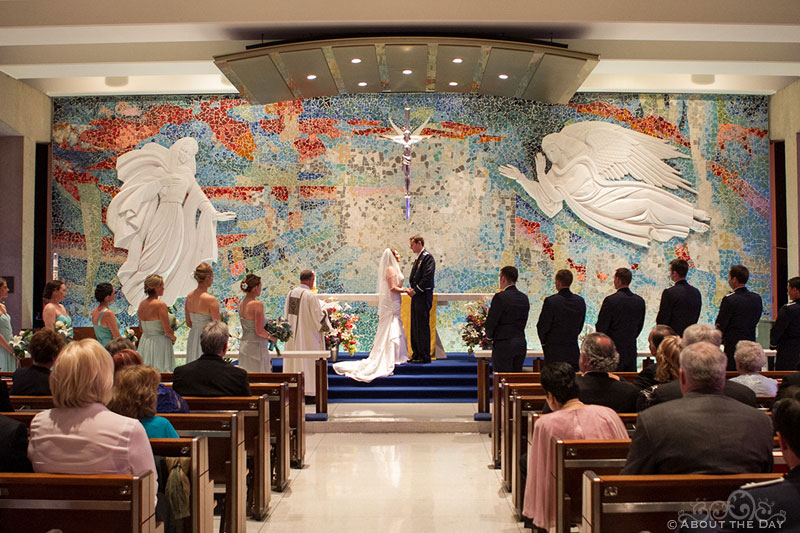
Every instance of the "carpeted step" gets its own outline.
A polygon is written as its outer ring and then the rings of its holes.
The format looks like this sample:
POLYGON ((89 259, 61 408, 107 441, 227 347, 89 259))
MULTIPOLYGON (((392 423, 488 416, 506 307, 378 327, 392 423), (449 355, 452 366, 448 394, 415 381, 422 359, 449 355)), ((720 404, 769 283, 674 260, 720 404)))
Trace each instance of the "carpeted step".
POLYGON ((475 373, 466 375, 436 374, 398 375, 378 378, 368 383, 356 381, 347 377, 334 374, 329 376, 329 388, 353 386, 355 387, 376 388, 387 386, 392 387, 399 387, 420 385, 429 386, 459 386, 472 387, 477 390, 477 377, 475 373))
POLYGON ((406 398, 406 401, 413 403, 416 399, 427 398, 456 399, 454 398, 477 400, 477 390, 472 387, 445 386, 441 387, 409 386, 402 387, 384 387, 374 388, 352 387, 343 387, 329 388, 329 400, 333 401, 340 398, 353 399, 360 398, 364 400, 374 400, 406 398))

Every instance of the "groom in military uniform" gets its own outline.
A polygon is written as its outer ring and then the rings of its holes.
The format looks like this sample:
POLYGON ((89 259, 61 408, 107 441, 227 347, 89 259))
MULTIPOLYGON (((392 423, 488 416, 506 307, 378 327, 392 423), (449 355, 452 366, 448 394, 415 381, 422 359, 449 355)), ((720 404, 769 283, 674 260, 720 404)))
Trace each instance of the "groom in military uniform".
POLYGON ((413 252, 418 255, 413 265, 409 279, 410 288, 408 294, 412 297, 411 304, 411 341, 412 353, 408 363, 426 364, 431 362, 430 346, 431 342, 430 333, 430 311, 432 307, 435 269, 435 261, 433 257, 424 247, 424 238, 418 234, 410 237, 410 247, 413 252))

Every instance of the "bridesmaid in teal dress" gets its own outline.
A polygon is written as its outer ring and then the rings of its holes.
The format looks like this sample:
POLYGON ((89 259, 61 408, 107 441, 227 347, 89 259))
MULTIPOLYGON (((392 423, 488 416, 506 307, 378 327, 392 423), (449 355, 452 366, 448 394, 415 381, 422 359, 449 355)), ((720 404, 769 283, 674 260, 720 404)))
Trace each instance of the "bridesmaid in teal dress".
POLYGON ((199 358, 202 354, 200 343, 200 336, 203 329, 210 321, 220 321, 219 303, 216 298, 209 294, 208 290, 213 282, 213 271, 211 266, 205 262, 197 266, 193 275, 199 286, 187 295, 185 302, 185 315, 187 325, 190 329, 187 342, 186 357, 186 364, 199 358))
POLYGON ((44 290, 43 297, 45 305, 42 312, 42 316, 45 328, 56 331, 56 323, 60 322, 67 328, 71 330, 72 326, 72 320, 62 303, 67 293, 66 283, 61 280, 55 279, 47 282, 44 290))
MULTIPOLYGON (((9 342, 13 339, 12 328, 10 318, 4 303, 0 303, 0 371, 5 372, 11 372, 15 371, 17 367, 16 360, 13 355, 13 349, 9 342)), ((9 291, 6 280, 0 277, 0 300, 4 300, 7 296, 9 291)))
POLYGON ((162 277, 156 274, 151 274, 145 279, 144 288, 147 298, 141 302, 138 308, 138 313, 142 334, 138 348, 145 365, 153 366, 160 372, 173 372, 175 365, 173 346, 175 339, 175 335, 170 326, 169 314, 167 305, 158 298, 164 294, 164 282, 162 277))
POLYGON ((120 337, 120 329, 118 321, 115 316, 114 312, 109 309, 110 304, 114 301, 115 292, 113 286, 109 283, 99 283, 95 290, 95 298, 99 304, 92 313, 92 323, 96 339, 104 347, 113 339, 120 337))

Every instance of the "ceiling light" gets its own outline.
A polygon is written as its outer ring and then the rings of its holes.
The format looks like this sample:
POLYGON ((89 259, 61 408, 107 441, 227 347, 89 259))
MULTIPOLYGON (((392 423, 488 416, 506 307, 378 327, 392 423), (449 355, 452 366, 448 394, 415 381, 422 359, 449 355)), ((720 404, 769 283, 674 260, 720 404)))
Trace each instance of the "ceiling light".
POLYGON ((352 58, 351 61, 351 63, 356 64, 361 63, 361 59, 359 58, 352 58))
POLYGON ((460 58, 454 58, 452 61, 453 63, 458 64, 462 63, 464 61, 460 58))
POLYGON ((414 72, 410 69, 406 69, 402 71, 402 74, 407 75, 409 75, 413 73, 414 72))
POLYGON ((305 77, 309 80, 314 80, 318 77, 317 76, 313 74, 310 74, 305 77))
POLYGON ((453 86, 457 86, 458 84, 458 82, 452 81, 448 83, 450 84, 448 85, 453 86))
POLYGON ((366 87, 368 85, 367 82, 361 81, 363 82, 359 82, 358 85, 360 87, 366 87))
POLYGON ((497 78, 504 80, 508 79, 509 76, 506 74, 501 74, 497 76, 499 77, 497 78))

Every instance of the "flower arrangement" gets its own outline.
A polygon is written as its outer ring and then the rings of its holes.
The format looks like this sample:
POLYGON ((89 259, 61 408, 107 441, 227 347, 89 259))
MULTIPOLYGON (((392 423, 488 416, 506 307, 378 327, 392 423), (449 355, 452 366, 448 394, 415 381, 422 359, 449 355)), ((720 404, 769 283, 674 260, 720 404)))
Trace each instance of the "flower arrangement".
POLYGON ((62 321, 59 320, 54 323, 55 332, 61 335, 67 343, 73 341, 73 328, 62 321))
POLYGON ((333 312, 330 316, 331 328, 325 338, 327 350, 333 348, 337 345, 343 346, 351 356, 354 355, 358 339, 356 333, 356 324, 360 318, 357 315, 345 312, 351 308, 346 305, 343 307, 336 305, 333 312))
MULTIPOLYGON (((292 334, 291 325, 282 317, 275 319, 266 319, 264 328, 269 334, 278 339, 278 341, 284 342, 288 341, 292 334)), ((274 350, 279 357, 280 355, 280 350, 277 343, 270 342, 268 348, 270 350, 274 350)))
POLYGON ((170 326, 173 332, 176 332, 179 328, 179 327, 185 323, 185 321, 179 324, 177 321, 177 310, 176 305, 172 305, 174 306, 168 307, 168 317, 170 326))
POLYGON ((22 330, 16 335, 15 335, 10 343, 13 349, 13 355, 15 358, 20 360, 25 358, 27 354, 27 348, 30 340, 34 333, 32 329, 25 329, 27 330, 22 330))
POLYGON ((492 346, 485 333, 485 324, 488 313, 488 304, 484 301, 470 302, 466 305, 468 314, 465 319, 465 324, 460 327, 461 336, 468 348, 468 352, 471 356, 474 352, 474 347, 479 346, 483 349, 488 349, 492 346))
POLYGON ((135 333, 134 329, 129 327, 124 330, 123 335, 126 338, 135 344, 138 342, 138 338, 135 333))

